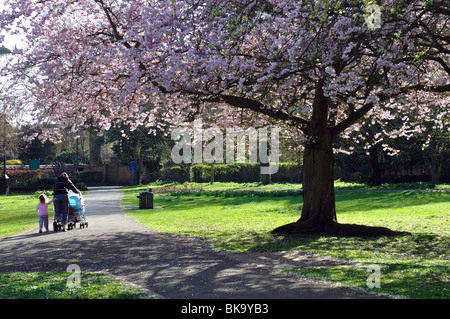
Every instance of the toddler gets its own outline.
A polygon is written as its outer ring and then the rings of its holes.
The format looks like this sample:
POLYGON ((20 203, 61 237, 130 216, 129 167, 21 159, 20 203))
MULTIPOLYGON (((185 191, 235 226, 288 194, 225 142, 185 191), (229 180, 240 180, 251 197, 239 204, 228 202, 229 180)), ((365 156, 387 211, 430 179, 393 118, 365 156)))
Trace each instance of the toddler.
POLYGON ((39 233, 42 233, 42 228, 44 223, 47 233, 49 231, 48 224, 48 205, 52 203, 53 202, 53 198, 49 201, 46 195, 42 193, 39 197, 39 202, 36 207, 36 212, 38 213, 39 217, 39 233))

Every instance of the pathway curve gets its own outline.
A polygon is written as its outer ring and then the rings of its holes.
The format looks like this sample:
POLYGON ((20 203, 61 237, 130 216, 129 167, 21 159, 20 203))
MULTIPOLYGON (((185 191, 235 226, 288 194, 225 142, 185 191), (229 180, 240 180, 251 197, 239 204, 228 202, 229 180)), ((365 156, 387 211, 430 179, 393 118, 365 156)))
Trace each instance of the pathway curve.
POLYGON ((119 187, 92 187, 85 198, 86 216, 90 227, 63 232, 51 232, 39 234, 36 229, 26 233, 0 240, 0 272, 23 271, 27 272, 42 271, 66 271, 68 264, 78 264, 82 271, 97 271, 106 272, 132 283, 154 293, 161 298, 178 299, 283 299, 324 298, 375 298, 375 295, 343 287, 336 287, 328 284, 291 276, 275 271, 284 268, 296 268, 313 264, 332 262, 310 254, 298 252, 254 253, 232 254, 215 252, 193 240, 164 235, 145 227, 126 215, 120 205, 121 192, 119 187))

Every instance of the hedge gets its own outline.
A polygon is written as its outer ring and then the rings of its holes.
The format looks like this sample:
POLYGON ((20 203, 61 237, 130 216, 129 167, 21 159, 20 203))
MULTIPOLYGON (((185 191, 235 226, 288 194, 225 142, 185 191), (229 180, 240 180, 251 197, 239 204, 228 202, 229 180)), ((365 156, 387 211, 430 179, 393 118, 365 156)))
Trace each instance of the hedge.
POLYGON ((183 182, 190 181, 189 172, 189 167, 173 166, 174 167, 169 167, 161 169, 159 172, 159 179, 166 181, 171 181, 183 183, 183 182))
POLYGON ((82 182, 89 185, 97 185, 101 184, 104 180, 104 175, 103 171, 93 170, 87 170, 83 171, 78 172, 78 179, 82 182))
MULTIPOLYGON (((251 182, 261 182, 260 163, 232 163, 230 164, 216 164, 212 165, 204 164, 194 164, 189 167, 176 166, 164 168, 158 173, 161 180, 178 182, 182 183, 188 181, 202 183, 211 182, 213 176, 215 182, 236 182, 240 183, 251 182)), ((280 182, 301 183, 301 165, 298 163, 278 163, 278 172, 270 176, 272 182, 280 182)))
MULTIPOLYGON (((6 165, 23 165, 22 161, 20 160, 15 159, 11 160, 6 160, 6 165)), ((4 165, 4 162, 1 162, 0 165, 4 165)))

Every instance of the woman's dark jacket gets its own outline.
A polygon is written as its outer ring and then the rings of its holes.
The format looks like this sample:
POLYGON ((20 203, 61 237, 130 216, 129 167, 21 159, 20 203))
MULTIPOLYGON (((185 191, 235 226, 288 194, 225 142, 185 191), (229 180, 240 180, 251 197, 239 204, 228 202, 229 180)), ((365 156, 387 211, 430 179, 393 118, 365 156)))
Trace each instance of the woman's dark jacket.
POLYGON ((79 193, 79 191, 75 186, 70 179, 61 176, 59 177, 58 177, 54 185, 54 195, 61 194, 65 194, 67 195, 69 190, 71 190, 75 192, 75 193, 79 193))

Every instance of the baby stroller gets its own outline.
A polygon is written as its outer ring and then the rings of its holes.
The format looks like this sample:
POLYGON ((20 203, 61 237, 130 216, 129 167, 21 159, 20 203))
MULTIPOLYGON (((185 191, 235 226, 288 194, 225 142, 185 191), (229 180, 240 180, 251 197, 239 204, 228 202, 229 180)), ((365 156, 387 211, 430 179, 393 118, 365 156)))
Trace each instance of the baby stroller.
MULTIPOLYGON (((75 193, 70 190, 68 194, 69 198, 69 207, 67 227, 69 231, 70 230, 76 227, 76 223, 80 223, 80 228, 88 227, 88 223, 85 218, 85 210, 84 201, 81 193, 75 193)), ((62 230, 62 225, 61 221, 55 220, 53 224, 54 231, 62 230)))

